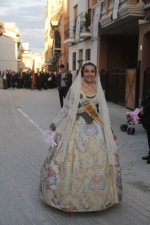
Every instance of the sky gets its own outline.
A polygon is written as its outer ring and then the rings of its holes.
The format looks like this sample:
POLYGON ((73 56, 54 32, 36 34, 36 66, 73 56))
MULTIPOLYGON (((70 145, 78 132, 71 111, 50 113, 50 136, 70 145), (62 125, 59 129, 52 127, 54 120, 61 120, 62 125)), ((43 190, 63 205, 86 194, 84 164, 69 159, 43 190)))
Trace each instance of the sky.
POLYGON ((45 8, 47 0, 0 0, 0 20, 4 21, 3 22, 3 23, 8 22, 15 22, 17 27, 18 27, 20 35, 20 40, 23 42, 29 42, 29 47, 31 51, 41 54, 44 50, 44 41, 45 23, 45 19, 44 21, 45 15, 45 8))

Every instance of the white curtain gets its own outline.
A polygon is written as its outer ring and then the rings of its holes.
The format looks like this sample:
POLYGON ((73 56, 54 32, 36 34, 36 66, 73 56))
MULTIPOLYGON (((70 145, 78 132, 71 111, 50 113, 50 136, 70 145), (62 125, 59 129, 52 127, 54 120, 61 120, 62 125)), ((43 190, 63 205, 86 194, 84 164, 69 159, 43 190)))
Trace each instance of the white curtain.
POLYGON ((119 3, 119 0, 115 0, 113 10, 112 18, 113 20, 117 19, 118 16, 117 15, 119 3))
POLYGON ((98 37, 98 28, 101 11, 101 4, 100 4, 95 8, 94 13, 94 19, 92 33, 92 40, 96 40, 98 37))
POLYGON ((80 28, 81 22, 81 18, 80 14, 77 18, 76 28, 75 33, 75 42, 79 42, 80 40, 80 28))

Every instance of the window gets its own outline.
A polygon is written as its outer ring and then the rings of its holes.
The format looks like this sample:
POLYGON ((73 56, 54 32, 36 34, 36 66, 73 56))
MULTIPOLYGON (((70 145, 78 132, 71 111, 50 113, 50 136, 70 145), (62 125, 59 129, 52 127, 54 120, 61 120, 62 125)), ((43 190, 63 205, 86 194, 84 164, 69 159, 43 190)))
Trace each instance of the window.
POLYGON ((74 8, 74 20, 78 19, 77 18, 78 12, 78 6, 77 4, 74 8))
POLYGON ((81 48, 79 51, 79 60, 82 60, 83 58, 83 50, 81 48))
POLYGON ((73 70, 76 70, 76 52, 74 52, 73 55, 73 65, 72 68, 73 66, 73 70))
POLYGON ((80 49, 79 52, 79 59, 77 61, 79 65, 78 66, 79 69, 82 65, 83 59, 83 49, 80 49))
POLYGON ((90 49, 86 49, 85 56, 85 60, 87 60, 85 61, 90 60, 90 56, 91 50, 90 49))

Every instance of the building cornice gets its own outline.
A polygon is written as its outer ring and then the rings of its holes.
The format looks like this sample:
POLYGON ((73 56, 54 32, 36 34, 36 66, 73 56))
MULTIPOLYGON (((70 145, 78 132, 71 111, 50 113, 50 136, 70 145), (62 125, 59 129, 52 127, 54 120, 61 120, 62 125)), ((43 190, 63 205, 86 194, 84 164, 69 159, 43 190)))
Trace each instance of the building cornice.
POLYGON ((14 40, 14 41, 19 43, 20 41, 21 43, 21 40, 17 38, 14 38, 4 33, 3 36, 11 39, 14 40))
POLYGON ((140 18, 145 16, 145 12, 143 6, 136 6, 136 7, 131 5, 127 5, 127 6, 119 10, 118 11, 118 18, 116 20, 112 20, 111 15, 107 16, 101 20, 99 20, 100 25, 101 29, 105 27, 109 26, 113 24, 115 25, 115 23, 117 24, 116 22, 120 21, 126 18, 131 18, 132 21, 134 17, 135 18, 140 18))

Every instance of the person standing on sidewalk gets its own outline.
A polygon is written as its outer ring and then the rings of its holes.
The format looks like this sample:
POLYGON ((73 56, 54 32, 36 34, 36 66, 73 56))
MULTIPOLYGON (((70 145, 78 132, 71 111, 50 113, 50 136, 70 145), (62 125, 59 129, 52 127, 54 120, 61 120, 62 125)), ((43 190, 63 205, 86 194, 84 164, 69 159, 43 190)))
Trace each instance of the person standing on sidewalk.
POLYGON ((7 89, 8 88, 7 77, 7 71, 3 71, 2 77, 3 79, 3 84, 4 88, 2 89, 7 89))
POLYGON ((72 75, 71 70, 68 70, 68 72, 66 80, 67 91, 67 93, 72 84, 72 75))
POLYGON ((83 64, 77 77, 70 88, 65 99, 63 108, 60 111, 50 126, 49 131, 52 135, 55 146, 52 143, 45 161, 42 167, 40 175, 40 188, 39 193, 44 202, 54 207, 67 212, 88 212, 104 210, 121 201, 122 197, 121 173, 119 163, 119 159, 115 142, 117 138, 111 129, 109 114, 105 97, 100 82, 99 76, 97 72, 97 67, 92 62, 88 61, 83 64))
POLYGON ((15 71, 12 71, 10 82, 11 84, 11 86, 14 90, 15 86, 16 80, 15 74, 15 71))
POLYGON ((69 80, 69 76, 67 72, 65 72, 65 67, 62 63, 59 67, 60 68, 60 72, 56 75, 56 82, 59 93, 59 96, 61 108, 63 107, 63 101, 66 96, 67 92, 67 80, 69 80))
POLYGON ((38 68, 37 70, 36 77, 36 88, 40 91, 42 91, 42 80, 43 76, 41 70, 40 72, 38 68))
POLYGON ((143 99, 141 103, 140 112, 141 115, 143 115, 143 119, 147 134, 148 143, 149 149, 148 156, 142 157, 143 160, 147 160, 147 164, 150 164, 150 87, 147 91, 146 95, 143 99))

